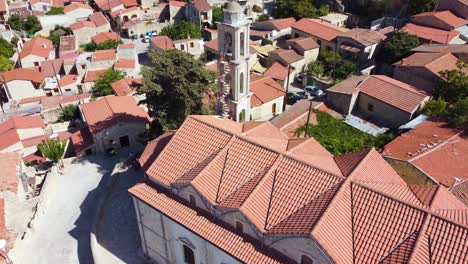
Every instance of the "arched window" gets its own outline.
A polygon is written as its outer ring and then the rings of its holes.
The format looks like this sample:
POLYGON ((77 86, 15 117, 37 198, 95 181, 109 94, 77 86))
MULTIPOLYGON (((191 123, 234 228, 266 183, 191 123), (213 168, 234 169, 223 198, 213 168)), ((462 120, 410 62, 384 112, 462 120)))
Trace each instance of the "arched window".
POLYGON ((188 264, 195 264, 195 256, 194 252, 191 248, 186 245, 183 245, 184 262, 188 264))
POLYGON ((232 36, 228 31, 225 35, 225 52, 228 53, 232 53, 232 36))
POLYGON ((304 255, 301 256, 301 262, 299 263, 304 264, 313 264, 313 260, 308 256, 304 255))
POLYGON ((244 93, 244 74, 242 73, 240 73, 239 82, 240 82, 239 87, 239 91, 240 93, 244 93))
POLYGON ((242 31, 240 34, 240 55, 243 56, 244 56, 245 50, 245 35, 242 31))

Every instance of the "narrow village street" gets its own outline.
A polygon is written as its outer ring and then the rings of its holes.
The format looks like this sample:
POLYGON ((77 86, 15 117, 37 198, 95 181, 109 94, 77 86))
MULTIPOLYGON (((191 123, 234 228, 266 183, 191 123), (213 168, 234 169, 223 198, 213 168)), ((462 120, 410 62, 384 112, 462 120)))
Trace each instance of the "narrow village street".
POLYGON ((27 232, 23 240, 19 241, 9 255, 14 263, 29 263, 42 264, 59 263, 63 264, 80 263, 94 263, 91 252, 90 241, 90 235, 98 200, 104 189, 114 167, 118 161, 117 157, 109 157, 101 155, 94 155, 85 160, 79 161, 75 159, 65 160, 65 170, 63 175, 55 175, 48 179, 41 194, 41 201, 38 206, 38 211, 31 227, 27 232))

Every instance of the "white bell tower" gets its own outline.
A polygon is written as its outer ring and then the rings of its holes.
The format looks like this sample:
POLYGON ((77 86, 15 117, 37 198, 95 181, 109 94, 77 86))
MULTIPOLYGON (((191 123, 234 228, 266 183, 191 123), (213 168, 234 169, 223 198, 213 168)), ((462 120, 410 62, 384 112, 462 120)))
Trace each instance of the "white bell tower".
POLYGON ((218 81, 218 113, 225 118, 230 118, 235 121, 240 122, 249 121, 250 117, 250 101, 251 93, 249 87, 250 82, 249 65, 250 52, 249 51, 249 35, 250 21, 245 17, 243 8, 236 1, 231 1, 224 6, 224 18, 223 22, 218 23, 218 65, 220 74, 218 81))

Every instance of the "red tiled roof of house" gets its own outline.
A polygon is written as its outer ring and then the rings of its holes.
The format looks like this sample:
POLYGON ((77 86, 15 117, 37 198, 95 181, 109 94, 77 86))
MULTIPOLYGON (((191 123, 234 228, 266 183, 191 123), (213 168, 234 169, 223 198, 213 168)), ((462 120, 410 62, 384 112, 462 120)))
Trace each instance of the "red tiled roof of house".
POLYGON ((441 71, 458 69, 457 64, 458 58, 450 53, 416 53, 400 61, 392 64, 397 67, 403 66, 401 67, 424 67, 435 74, 439 76, 441 71))
POLYGON ((293 38, 295 39, 291 39, 287 40, 288 45, 295 46, 296 46, 306 51, 318 48, 320 48, 320 44, 319 46, 312 38, 293 38))
POLYGON ((186 3, 181 1, 171 0, 170 2, 169 0, 169 4, 170 6, 181 7, 185 7, 186 3))
MULTIPOLYGON (((0 198, 0 236, 1 238, 6 240, 6 245, 4 249, 2 249, 3 251, 7 253, 14 247, 17 236, 17 233, 14 232, 14 230, 7 229, 5 215, 5 200, 4 198, 0 198)), ((1 254, 0 259, 0 261, 6 261, 4 254, 1 254)))
POLYGON ((59 58, 59 59, 48 60, 39 62, 39 69, 41 73, 42 73, 44 77, 53 77, 61 73, 63 65, 64 60, 59 58))
POLYGON ((136 68, 136 61, 134 60, 124 59, 120 59, 115 63, 114 68, 119 69, 132 69, 136 68))
POLYGON ((125 78, 112 83, 111 85, 114 92, 117 96, 124 96, 131 95, 136 92, 137 87, 134 87, 142 84, 141 79, 137 78, 125 78))
MULTIPOLYGON (((43 83, 44 81, 44 74, 40 72, 36 69, 21 68, 18 68, 5 72, 0 73, 0 82, 9 82, 15 80, 25 80, 37 83, 43 83)), ((14 87, 9 87, 10 89, 14 87)))
POLYGON ((75 10, 80 9, 85 9, 93 12, 93 9, 89 5, 77 2, 73 3, 72 3, 64 7, 64 13, 66 14, 75 10))
MULTIPOLYGON (((273 27, 277 30, 282 30, 288 28, 289 28, 294 24, 296 23, 296 19, 292 17, 288 18, 278 19, 269 20, 268 22, 272 24, 273 27)), ((265 22, 267 22, 266 20, 265 22)))
POLYGON ((159 155, 175 134, 175 131, 167 131, 162 135, 148 142, 148 143, 140 157, 138 161, 143 170, 146 171, 159 155))
POLYGON ((99 27, 108 24, 109 22, 105 16, 104 16, 102 12, 97 12, 92 14, 87 18, 94 23, 96 27, 99 27))
POLYGON ((92 82, 94 82, 98 80, 100 75, 101 75, 107 71, 107 69, 103 69, 101 70, 87 71, 84 78, 83 83, 92 82))
POLYGON ((134 98, 129 96, 107 96, 92 102, 79 105, 85 120, 89 127, 90 131, 94 134, 99 132, 120 122, 141 123, 145 123, 149 122, 150 118, 146 112, 139 106, 134 98))
POLYGON ((217 38, 210 41, 205 43, 204 45, 205 47, 210 49, 215 52, 218 52, 218 39, 217 38))
POLYGON ((135 43, 125 43, 127 44, 122 44, 118 45, 117 50, 124 49, 131 49, 135 48, 135 43))
POLYGON ((418 89, 412 86, 388 77, 383 75, 371 75, 359 84, 357 88, 360 92, 372 97, 385 103, 391 105, 404 111, 411 113, 417 109, 428 96, 425 92, 418 89))
POLYGON ((299 30, 303 32, 317 37, 324 40, 328 41, 332 41, 340 34, 344 32, 348 31, 348 29, 342 27, 336 26, 327 22, 316 19, 312 19, 304 18, 292 25, 292 28, 299 30))
POLYGON ((19 55, 20 59, 24 59, 26 57, 30 55, 33 55, 48 59, 53 47, 52 41, 49 40, 44 38, 39 37, 35 37, 25 43, 19 55))
POLYGON ((0 3, 0 12, 4 12, 8 11, 7 2, 6 0, 1 0, 0 3))
POLYGON ((134 11, 138 10, 138 7, 137 6, 133 6, 133 7, 122 9, 120 9, 110 13, 111 17, 115 18, 114 19, 123 14, 124 14, 134 11))
POLYGON ((73 35, 69 35, 65 36, 61 36, 60 38, 60 42, 59 51, 61 53, 68 51, 73 51, 77 50, 77 46, 76 37, 73 35))
POLYGON ((468 54, 468 45, 450 44, 423 44, 419 46, 411 50, 411 51, 415 52, 436 53, 443 53, 447 52, 458 55, 459 54, 468 54))
POLYGON ((42 97, 40 101, 42 108, 43 109, 47 109, 55 107, 63 106, 68 104, 73 103, 77 104, 82 100, 90 98, 90 94, 86 93, 82 94, 66 96, 60 96, 62 95, 56 96, 48 96, 42 97))
POLYGON ((77 83, 79 80, 79 75, 69 74, 67 75, 65 75, 60 78, 58 83, 59 83, 60 86, 66 86, 72 84, 77 84, 77 83))
POLYGON ((251 107, 255 107, 265 103, 273 100, 279 97, 285 96, 285 92, 284 88, 270 77, 266 76, 267 77, 260 78, 256 80, 252 80, 250 84, 250 89, 253 93, 251 100, 251 107))
MULTIPOLYGON (((467 24, 468 22, 467 20, 460 18, 456 16, 451 12, 447 10, 447 11, 426 12, 415 15, 412 17, 414 18, 429 17, 433 19, 435 24, 441 23, 441 22, 446 24, 454 28, 456 28, 467 24)), ((434 26, 432 25, 426 25, 429 26, 434 26)))
POLYGON ((138 1, 136 0, 121 0, 122 4, 126 7, 129 7, 138 6, 138 1))
POLYGON ((10 191, 16 194, 18 187, 19 178, 18 171, 18 166, 21 166, 21 154, 15 152, 11 153, 0 153, 0 167, 2 171, 0 175, 0 192, 10 191))
POLYGON ((328 89, 326 90, 329 92, 334 92, 348 94, 352 94, 356 92, 357 90, 357 86, 363 81, 369 77, 364 75, 359 76, 355 75, 353 75, 348 78, 342 81, 328 89))
POLYGON ((468 206, 468 180, 466 180, 451 188, 451 191, 455 197, 456 197, 467 206, 468 206))
POLYGON ((120 36, 115 32, 101 32, 91 37, 92 41, 96 44, 100 44, 104 42, 109 40, 113 40, 117 41, 120 40, 120 36))
MULTIPOLYGON (((276 80, 280 80, 283 81, 287 79, 288 75, 288 67, 283 66, 282 64, 278 62, 274 62, 271 67, 266 70, 264 74, 264 76, 267 76, 272 78, 276 80)), ((292 73, 294 70, 295 69, 292 69, 292 73)))
POLYGON ((150 38, 150 40, 154 46, 160 49, 167 50, 175 49, 173 41, 169 37, 165 36, 158 36, 150 38))
POLYGON ((98 50, 93 53, 92 61, 104 61, 115 60, 116 58, 116 51, 113 49, 109 49, 107 50, 98 50))
POLYGON ((96 0, 95 2, 99 9, 103 11, 109 11, 109 10, 119 6, 123 4, 121 0, 96 0))
POLYGON ((338 37, 343 37, 352 39, 365 47, 371 46, 377 44, 386 39, 385 35, 373 30, 369 29, 358 28, 354 28, 346 32, 339 34, 338 37))
POLYGON ((270 52, 270 53, 277 54, 278 57, 288 65, 293 63, 304 59, 304 57, 300 55, 293 50, 281 49, 277 49, 275 50, 270 52))
POLYGON ((418 36, 420 38, 430 42, 435 42, 443 44, 447 44, 460 35, 460 32, 455 30, 448 31, 434 28, 417 25, 412 23, 407 23, 401 30, 406 32, 409 34, 418 36))
POLYGON ((40 115, 32 115, 30 116, 20 116, 12 117, 8 119, 2 123, 0 123, 0 151, 15 144, 21 141, 17 130, 20 129, 45 128, 45 125, 40 115))
MULTIPOLYGON (((240 242, 224 233, 219 236, 217 232, 234 230, 228 224, 218 221, 206 212, 191 209, 188 201, 176 196, 178 189, 191 185, 211 204, 219 208, 238 211, 264 235, 300 235, 317 241, 320 248, 336 263, 350 263, 354 260, 359 263, 394 262, 406 263, 416 257, 426 264, 429 259, 437 259, 441 263, 461 263, 468 252, 462 241, 468 236, 467 221, 463 213, 463 204, 443 188, 438 188, 436 192, 426 193, 424 188, 410 188, 384 159, 373 149, 335 158, 313 139, 301 140, 292 146, 270 122, 242 124, 212 116, 189 116, 162 151, 157 150, 158 156, 146 171, 150 181, 158 184, 140 184, 129 190, 132 195, 234 257, 246 262, 265 262, 258 259, 258 254, 265 258, 276 252, 266 246, 245 254, 252 241, 249 236, 243 235, 244 241, 240 242), (431 235, 435 248, 427 251, 427 234, 431 235), (285 139, 288 146, 280 149, 272 146, 285 139), (167 195, 159 185, 164 185, 175 190, 167 195), (444 250, 444 245, 450 246, 449 250, 444 250)), ((150 145, 148 152, 155 147, 150 145)))
POLYGON ((70 27, 73 31, 78 30, 85 27, 94 28, 96 27, 96 24, 94 22, 90 21, 78 21, 80 22, 76 22, 70 25, 70 27))
POLYGON ((195 9, 201 12, 207 12, 211 11, 211 6, 208 2, 207 0, 191 0, 191 4, 193 5, 195 9))
POLYGON ((91 133, 88 127, 84 127, 72 133, 70 140, 76 153, 79 153, 93 146, 94 145, 94 141, 91 133))

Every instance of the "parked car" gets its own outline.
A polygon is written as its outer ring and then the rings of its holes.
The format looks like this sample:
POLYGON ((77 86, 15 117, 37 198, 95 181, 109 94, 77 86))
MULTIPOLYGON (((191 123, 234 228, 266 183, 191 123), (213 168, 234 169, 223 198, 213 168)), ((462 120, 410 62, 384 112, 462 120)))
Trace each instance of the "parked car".
POLYGON ((144 43, 148 43, 149 41, 149 36, 147 35, 146 34, 142 40, 144 43))
POLYGON ((324 96, 325 94, 320 88, 313 86, 306 86, 304 89, 305 92, 318 97, 324 96))
POLYGON ((289 92, 287 95, 287 103, 291 105, 297 102, 297 101, 305 98, 305 92, 289 92))

